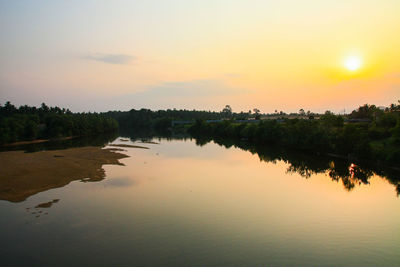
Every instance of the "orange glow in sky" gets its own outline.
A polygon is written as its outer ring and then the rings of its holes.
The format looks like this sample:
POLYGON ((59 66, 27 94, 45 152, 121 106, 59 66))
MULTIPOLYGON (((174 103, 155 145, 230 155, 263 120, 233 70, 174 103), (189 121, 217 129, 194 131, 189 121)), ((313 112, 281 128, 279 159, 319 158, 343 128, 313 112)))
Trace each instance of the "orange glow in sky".
POLYGON ((70 108, 77 111, 147 108, 155 109, 176 108, 219 110, 229 103, 235 111, 247 111, 256 107, 262 112, 310 110, 315 112, 350 110, 366 103, 384 105, 396 102, 400 94, 400 15, 400 2, 391 0, 303 1, 288 0, 280 1, 230 1, 226 0, 182 1, 173 0, 157 1, 99 1, 52 1, 46 4, 33 1, 11 1, 0 4, 0 33, 3 37, 0 46, 0 104, 8 100, 18 105, 23 104, 38 105, 43 102, 70 108))

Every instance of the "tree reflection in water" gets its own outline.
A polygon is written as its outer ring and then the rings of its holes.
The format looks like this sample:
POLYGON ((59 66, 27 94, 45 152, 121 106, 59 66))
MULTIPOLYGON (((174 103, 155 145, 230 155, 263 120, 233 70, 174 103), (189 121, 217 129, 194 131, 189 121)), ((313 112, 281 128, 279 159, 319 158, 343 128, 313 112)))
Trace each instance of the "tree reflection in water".
POLYGON ((387 168, 369 163, 368 167, 362 162, 358 163, 352 162, 342 158, 336 158, 329 156, 318 155, 283 149, 283 148, 250 145, 244 140, 239 141, 235 140, 224 139, 196 138, 196 145, 203 146, 212 140, 219 145, 229 148, 233 146, 252 153, 257 154, 261 161, 275 163, 278 161, 283 161, 288 164, 287 173, 297 173, 306 179, 316 174, 324 173, 334 181, 342 182, 345 189, 350 191, 358 185, 365 184, 369 184, 370 178, 374 175, 378 175, 385 179, 396 187, 397 195, 400 195, 400 174, 397 169, 387 168))

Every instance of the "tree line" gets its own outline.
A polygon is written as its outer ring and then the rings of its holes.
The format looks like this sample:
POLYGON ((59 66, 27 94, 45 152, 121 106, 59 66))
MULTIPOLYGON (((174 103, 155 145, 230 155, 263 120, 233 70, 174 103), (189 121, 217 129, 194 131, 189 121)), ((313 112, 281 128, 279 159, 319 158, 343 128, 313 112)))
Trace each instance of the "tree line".
POLYGON ((58 138, 69 136, 85 136, 116 132, 119 128, 121 132, 134 132, 138 134, 145 131, 152 131, 165 132, 171 130, 171 121, 194 121, 192 125, 186 125, 183 130, 187 129, 190 134, 198 138, 220 138, 240 140, 259 145, 277 145, 294 149, 322 153, 330 153, 358 159, 374 159, 391 163, 400 163, 400 100, 398 104, 393 104, 385 108, 379 108, 374 105, 364 105, 353 111, 348 115, 336 115, 328 111, 314 119, 312 115, 305 119, 297 118, 291 119, 283 117, 276 119, 260 119, 260 112, 257 108, 254 111, 235 113, 228 104, 221 112, 171 109, 154 111, 147 109, 124 111, 111 111, 104 113, 73 113, 67 109, 62 109, 58 107, 49 107, 44 103, 38 108, 24 105, 17 108, 8 101, 4 106, 0 105, 0 144, 29 140, 58 138), (255 123, 244 123, 237 120, 245 120, 249 118, 259 120, 255 123), (207 122, 207 120, 219 120, 219 122, 207 122))
POLYGON ((4 144, 21 141, 28 141, 38 139, 54 139, 73 136, 86 136, 116 132, 118 129, 118 124, 116 120, 103 114, 95 113, 73 113, 67 109, 56 107, 49 107, 44 103, 38 108, 25 105, 18 108, 7 101, 4 106, 0 104, 0 144, 4 144))
POLYGON ((110 111, 105 113, 106 115, 111 117, 118 121, 120 129, 125 132, 133 130, 153 130, 164 131, 171 127, 172 121, 195 121, 196 119, 205 120, 237 119, 245 119, 259 117, 259 111, 257 108, 257 113, 252 114, 247 112, 234 113, 229 105, 226 105, 221 112, 211 111, 203 111, 180 109, 181 110, 173 109, 161 110, 153 111, 149 109, 142 109, 138 110, 132 109, 129 111, 110 111))
POLYGON ((258 123, 238 123, 233 120, 226 120, 219 123, 208 123, 203 120, 199 119, 189 128, 189 132, 197 138, 202 137, 212 139, 228 138, 238 141, 245 140, 250 143, 260 145, 278 145, 284 147, 311 152, 335 154, 362 160, 378 160, 393 164, 400 164, 400 105, 394 104, 384 109, 367 104, 360 107, 347 116, 335 115, 328 111, 317 120, 313 119, 306 120, 300 119, 262 120, 258 123), (351 122, 355 119, 364 119, 360 122, 351 122))

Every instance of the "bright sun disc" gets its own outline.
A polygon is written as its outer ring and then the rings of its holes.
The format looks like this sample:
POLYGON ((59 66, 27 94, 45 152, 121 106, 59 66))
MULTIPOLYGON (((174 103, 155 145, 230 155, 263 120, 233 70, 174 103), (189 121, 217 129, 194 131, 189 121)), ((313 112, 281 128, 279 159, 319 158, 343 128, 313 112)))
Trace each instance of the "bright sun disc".
POLYGON ((344 66, 350 71, 354 71, 360 68, 362 63, 361 59, 360 58, 355 56, 353 56, 346 58, 346 60, 344 62, 344 66))

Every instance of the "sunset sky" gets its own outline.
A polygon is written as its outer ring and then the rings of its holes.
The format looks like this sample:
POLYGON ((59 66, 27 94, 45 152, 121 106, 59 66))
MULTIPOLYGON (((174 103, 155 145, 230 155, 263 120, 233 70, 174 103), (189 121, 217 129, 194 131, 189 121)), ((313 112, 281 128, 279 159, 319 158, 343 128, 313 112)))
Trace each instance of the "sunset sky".
POLYGON ((43 102, 68 108, 74 111, 99 111, 147 108, 153 109, 180 108, 220 111, 226 104, 230 104, 234 111, 247 111, 256 107, 263 112, 309 110, 319 112, 329 109, 338 112, 349 111, 363 104, 389 105, 400 99, 400 0, 334 0, 330 1, 304 0, 263 1, 247 0, 186 0, 100 1, 0 1, 0 104, 10 101, 16 105, 38 105, 43 102))

